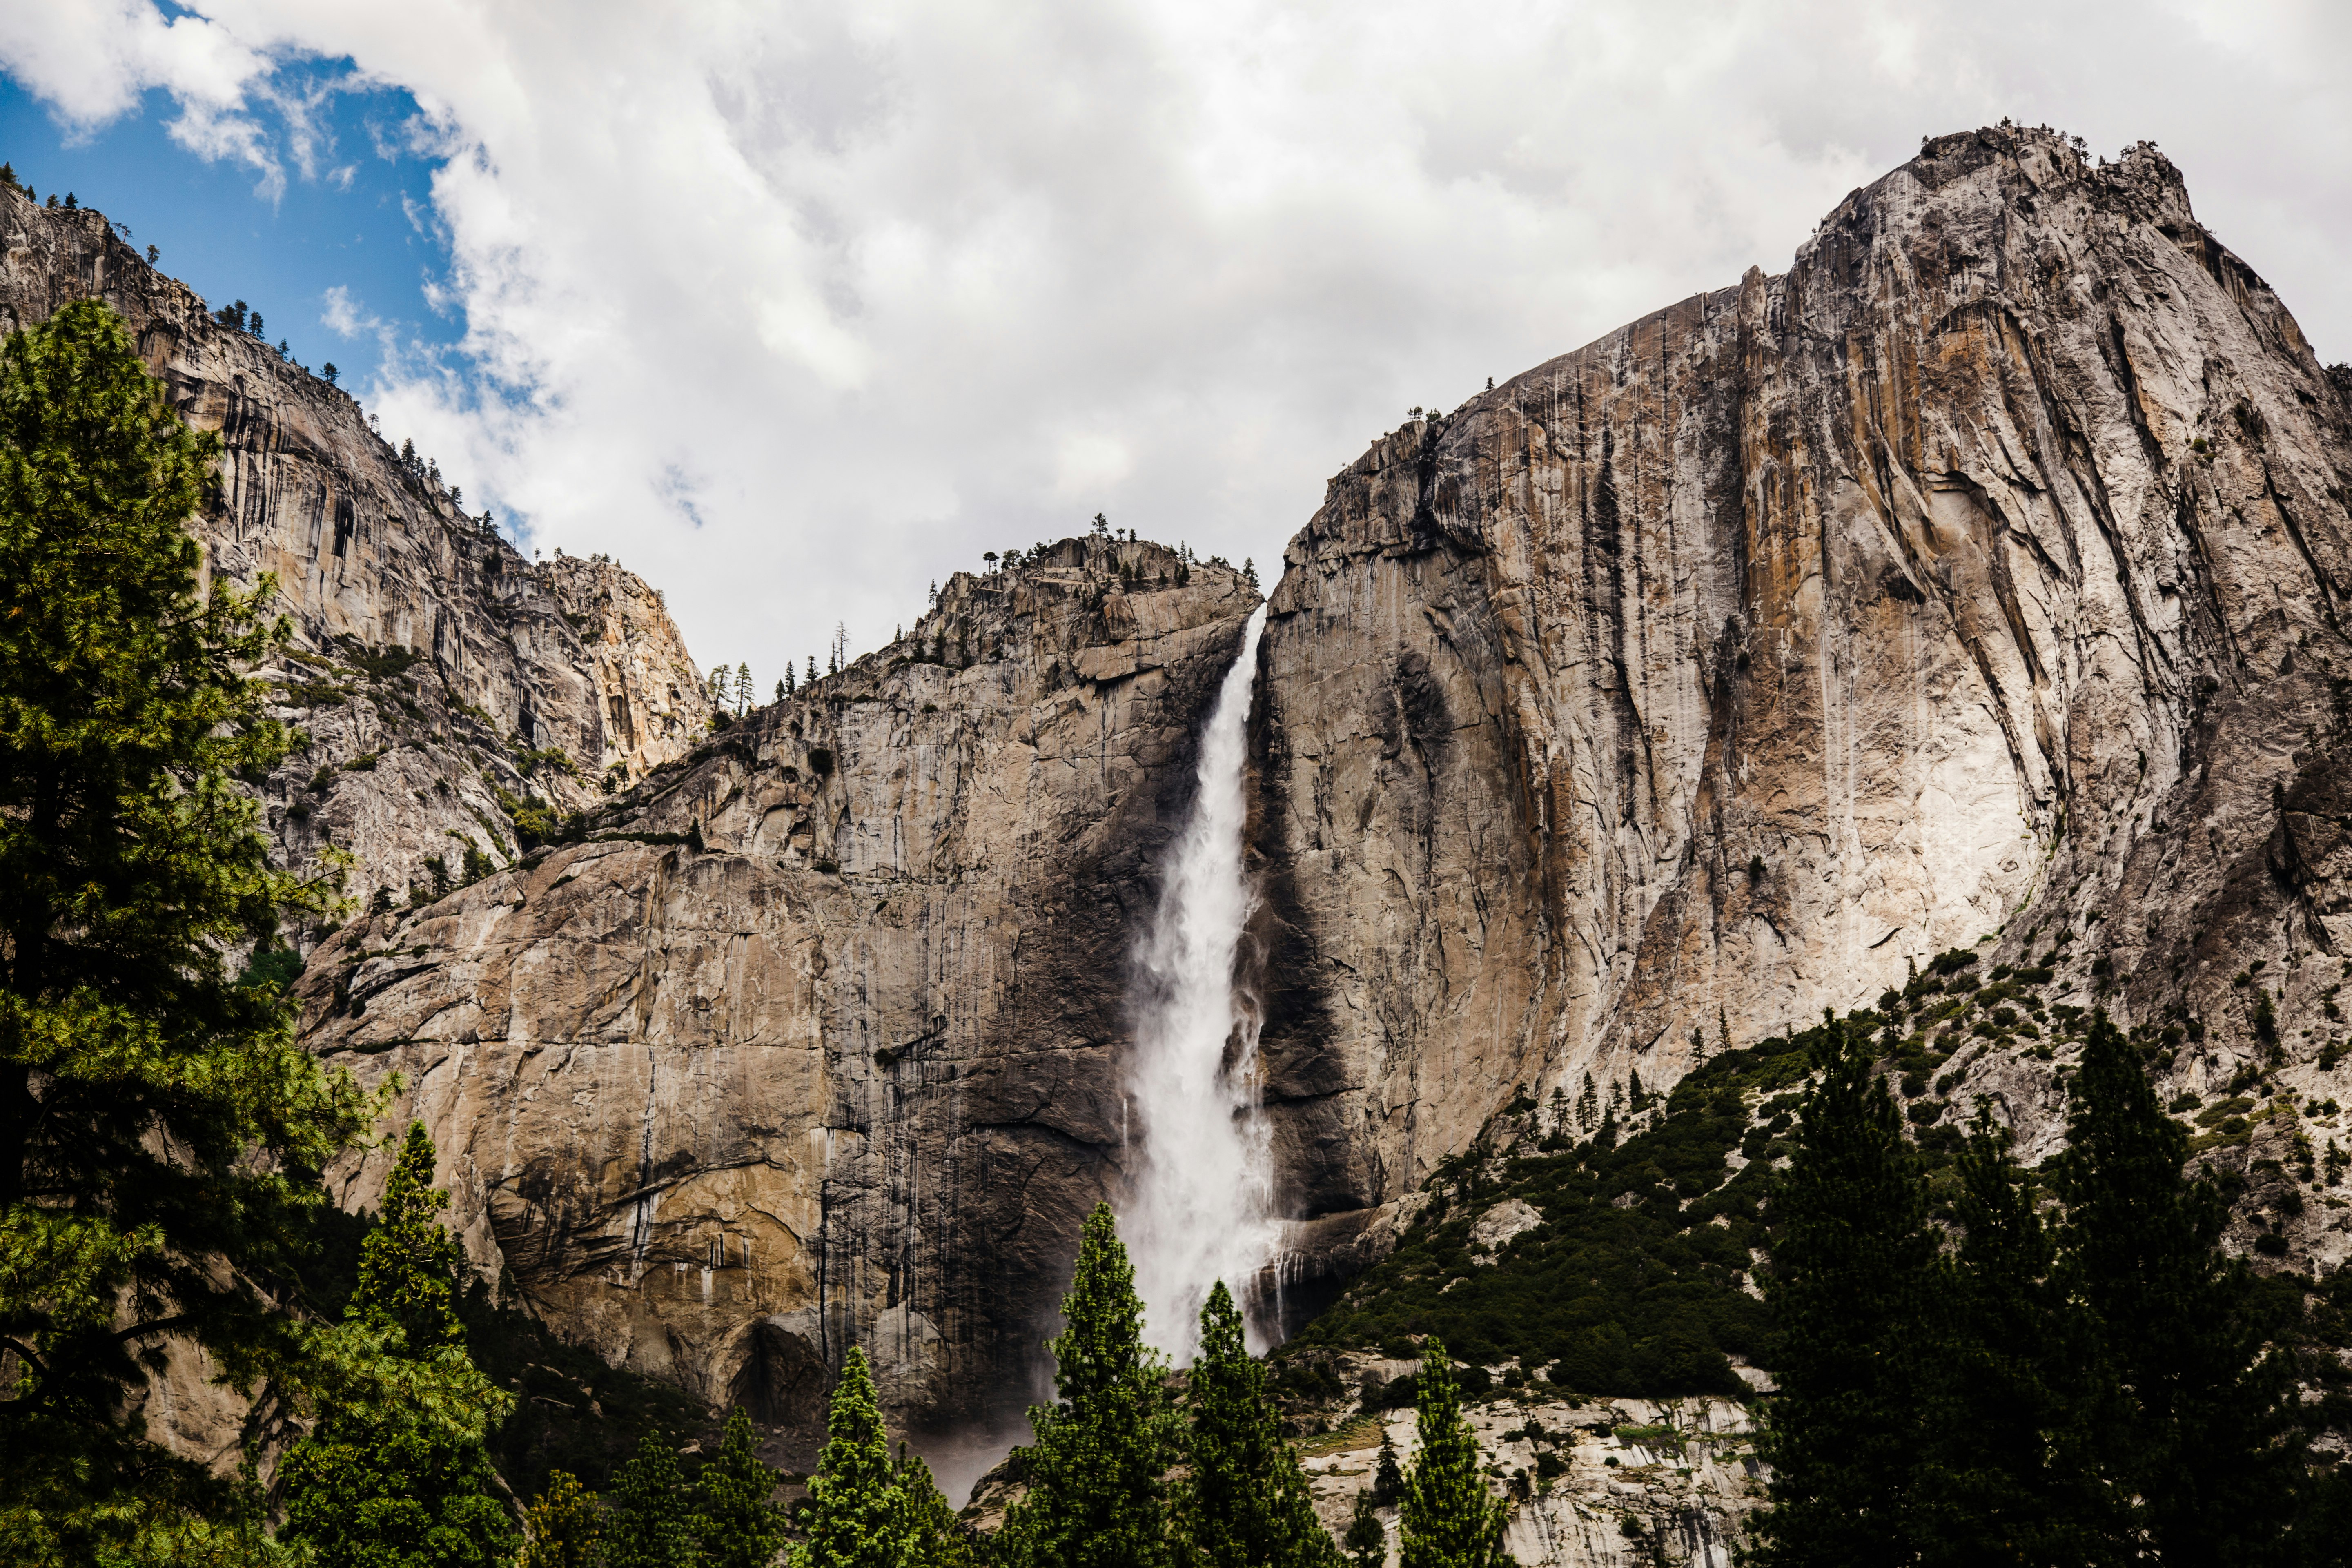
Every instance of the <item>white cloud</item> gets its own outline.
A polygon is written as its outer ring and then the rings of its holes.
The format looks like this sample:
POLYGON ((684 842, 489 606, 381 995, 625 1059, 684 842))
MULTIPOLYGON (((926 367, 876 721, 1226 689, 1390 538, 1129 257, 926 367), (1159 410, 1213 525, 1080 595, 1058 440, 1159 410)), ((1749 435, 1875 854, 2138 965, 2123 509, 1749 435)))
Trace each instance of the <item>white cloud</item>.
POLYGON ((359 307, 345 286, 336 285, 324 290, 320 322, 341 337, 350 339, 378 330, 383 323, 359 307))
MULTIPOLYGON (((140 5, 93 4, 0 23, 0 62, 79 123, 125 110, 142 84, 169 86, 194 125, 253 123, 248 103, 299 100, 302 60, 353 58, 365 78, 412 92, 425 115, 390 132, 447 156, 418 222, 448 239, 447 303, 468 326, 465 357, 397 356, 369 400, 478 496, 528 517, 539 544, 613 552, 664 585, 698 657, 772 668, 845 617, 862 646, 913 616, 926 582, 991 550, 1077 531, 1096 510, 1144 533, 1266 563, 1319 500, 1323 481, 1413 404, 1444 404, 1757 263, 1775 271, 1841 195, 1910 154, 1921 136, 2011 117, 2065 125, 2106 151, 2151 136, 2185 167, 2205 220, 2282 289, 2327 357, 2352 355, 2352 303, 2336 298, 2352 220, 2346 8, 2317 5, 1777 4, 1265 4, 1253 0, 702 5, 217 0, 168 24, 140 5)), ((223 132, 215 155, 255 157, 223 132)), ((302 146, 261 149, 300 168, 302 146)))

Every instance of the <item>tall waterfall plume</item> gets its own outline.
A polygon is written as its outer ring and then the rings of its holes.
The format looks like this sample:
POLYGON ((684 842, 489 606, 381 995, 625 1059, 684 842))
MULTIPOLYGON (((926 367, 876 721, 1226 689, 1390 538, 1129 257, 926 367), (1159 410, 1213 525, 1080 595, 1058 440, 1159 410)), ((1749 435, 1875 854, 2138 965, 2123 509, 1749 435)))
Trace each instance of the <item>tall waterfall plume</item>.
POLYGON ((1272 1214, 1271 1151, 1260 1110, 1257 1006, 1235 984, 1236 951, 1255 901, 1244 865, 1245 736, 1265 607, 1249 619, 1238 655, 1223 679, 1202 740, 1191 816, 1171 847, 1152 925, 1137 952, 1137 1051, 1129 1089, 1141 1127, 1144 1161, 1125 1224, 1146 1313, 1148 1341, 1184 1363, 1197 1348, 1199 1312, 1213 1283, 1222 1279, 1246 1307, 1276 1254, 1280 1227, 1272 1214))

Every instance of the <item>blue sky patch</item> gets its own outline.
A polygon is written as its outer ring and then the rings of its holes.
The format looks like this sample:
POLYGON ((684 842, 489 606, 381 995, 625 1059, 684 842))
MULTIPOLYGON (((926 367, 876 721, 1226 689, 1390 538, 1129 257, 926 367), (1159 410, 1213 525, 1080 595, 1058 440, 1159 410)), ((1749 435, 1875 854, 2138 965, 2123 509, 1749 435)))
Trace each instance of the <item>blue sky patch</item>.
POLYGON ((43 199, 68 193, 131 230, 134 245, 158 247, 160 268, 184 280, 215 308, 241 299, 265 317, 264 337, 314 370, 333 362, 345 386, 366 387, 383 365, 385 337, 403 355, 446 351, 464 336, 464 320, 454 307, 434 308, 427 289, 448 275, 448 247, 431 214, 431 177, 440 160, 415 133, 423 118, 410 95, 363 82, 347 63, 304 62, 272 76, 272 95, 249 100, 253 155, 209 159, 174 141, 167 129, 179 111, 167 91, 149 90, 137 111, 90 131, 62 124, 16 81, 0 76, 0 154, 43 199))

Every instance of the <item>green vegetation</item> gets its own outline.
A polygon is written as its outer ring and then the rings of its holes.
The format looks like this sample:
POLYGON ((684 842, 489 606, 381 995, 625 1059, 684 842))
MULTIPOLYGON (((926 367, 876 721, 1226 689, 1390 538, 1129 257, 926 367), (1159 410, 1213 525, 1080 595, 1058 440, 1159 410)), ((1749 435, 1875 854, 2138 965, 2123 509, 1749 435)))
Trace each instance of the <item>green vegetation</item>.
POLYGON ((1490 1493, 1481 1471, 1481 1457, 1475 1435, 1463 1416, 1449 1360, 1441 1342, 1433 1336, 1424 1345, 1418 1380, 1417 1454, 1405 1478, 1401 1503, 1401 1568, 1497 1568, 1511 1562, 1501 1547, 1508 1516, 1505 1504, 1490 1493))
POLYGON ((545 1489, 525 1511, 525 1543, 517 1568, 595 1568, 603 1519, 595 1494, 582 1487, 575 1478, 560 1470, 551 1473, 545 1489))
POLYGON ((295 1279, 322 1194, 320 1171, 363 1124, 365 1101, 293 1044, 289 1006, 267 973, 247 984, 232 976, 230 956, 270 937, 284 913, 327 913, 337 889, 271 869, 253 805, 234 781, 268 774, 297 739, 266 716, 267 689, 241 675, 285 645, 286 623, 268 618, 274 584, 198 594, 198 547, 182 529, 207 486, 218 442, 182 424, 110 310, 85 300, 0 346, 0 1562, 57 1563, 132 1550, 151 1555, 217 1551, 257 1530, 248 1490, 168 1454, 142 1430, 131 1397, 175 1343, 200 1348, 235 1386, 320 1376, 315 1338, 264 1292, 295 1279))
POLYGON ((1177 1515, 1189 1562, 1213 1568, 1250 1568, 1262 1563, 1282 1563, 1296 1568, 1339 1568, 1339 1552, 1318 1519, 1298 1456, 1282 1438, 1276 1415, 1266 1396, 1265 1366, 1246 1352, 1242 1319, 1223 1282, 1215 1283, 1201 1316, 1201 1348, 1190 1375, 1186 1447, 1189 1472, 1177 1501, 1177 1515))
POLYGON ((603 1568, 697 1568, 700 1555, 688 1492, 674 1451, 650 1434, 641 1440, 636 1455, 622 1469, 607 1497, 608 1510, 603 1530, 603 1568))
POLYGON ((1035 1445, 1023 1452, 1030 1490, 1010 1513, 995 1546, 1003 1561, 1018 1568, 1160 1568, 1171 1562, 1162 1477, 1179 1447, 1161 1359, 1142 1343, 1142 1307, 1133 1289, 1133 1271, 1108 1205, 1097 1205, 1085 1223, 1074 1282, 1062 1306, 1067 1327, 1054 1342, 1059 1404, 1031 1409, 1035 1445))
POLYGON ((492 1473, 484 1439, 513 1404, 472 1365, 454 1304, 459 1259, 456 1238, 436 1221, 446 1194, 431 1185, 436 1155, 421 1123, 413 1123, 387 1188, 383 1217, 361 1247, 358 1286, 346 1310, 347 1334, 362 1373, 331 1389, 316 1428, 294 1447, 278 1471, 288 1499, 284 1538, 309 1545, 321 1568, 471 1568, 503 1563, 517 1542, 492 1473))
POLYGON ((793 1549, 792 1568, 908 1568, 917 1551, 917 1529, 895 1470, 863 1350, 852 1347, 832 1396, 827 1437, 800 1521, 807 1538, 793 1549))
MULTIPOLYGON (((2311 1314, 2291 1278, 2263 1284, 2218 1247, 2227 1205, 2216 1184, 2183 1173, 2189 1140, 2158 1101, 2137 1052, 2101 1012, 2092 1014, 2072 1084, 2068 1150, 2051 1165, 2049 1216, 1988 1119, 1980 1116, 1958 1159, 1960 1239, 1948 1250, 1923 1223, 1928 1183, 1857 1039, 1835 1038, 1822 1050, 1822 1081, 1807 1099, 1798 1152, 1773 1201, 1780 1390, 1769 1405, 1764 1454, 1775 1468, 1759 1563, 2282 1563, 2333 1561, 2352 1490, 2342 1467, 2312 1452, 2309 1439, 2329 1415, 2296 1407, 2294 1341, 2342 1336, 2333 1284, 2311 1314)), ((2337 1357, 2309 1357, 2299 1370, 2340 1395, 2346 1378, 2337 1357)))
MULTIPOLYGON (((1517 1357, 1529 1370, 1548 1366, 1551 1382, 1585 1395, 1742 1394, 1727 1353, 1762 1363, 1769 1357, 1771 1314, 1741 1284, 1765 1238, 1761 1213, 1770 1160, 1786 1152, 1790 1105, 1775 1100, 1753 1119, 1748 1101, 1801 1082, 1809 1069, 1806 1036, 1720 1055, 1699 1067, 1622 1142, 1612 1112, 1580 1147, 1500 1158, 1480 1146, 1432 1178, 1434 1198, 1389 1258, 1281 1352, 1286 1362, 1312 1346, 1360 1346, 1410 1355, 1415 1336, 1439 1334, 1463 1358, 1480 1367, 1517 1357), (1492 1268, 1473 1258, 1469 1232, 1475 1218, 1508 1197, 1531 1204, 1546 1223, 1513 1240, 1492 1268), (1748 1163, 1734 1174, 1727 1157, 1737 1150, 1748 1163)), ((1382 1392, 1383 1404, 1408 1403, 1411 1386, 1382 1392)))
MULTIPOLYGON (((709 1568, 767 1568, 785 1542, 784 1515, 769 1500, 782 1478, 756 1457, 756 1436, 747 1414, 739 1406, 728 1418, 719 1456, 703 1468, 697 1480, 698 1521, 704 1561, 709 1568)), ((861 1352, 851 1350, 854 1370, 845 1368, 842 1386, 866 1379, 861 1352)))
POLYGON ((1816 1047, 1822 1078, 1806 1099, 1800 1138, 1789 1169, 1770 1194, 1776 1231, 1769 1293, 1780 1318, 1774 1366, 1781 1394, 1772 1405, 1762 1452, 1775 1468, 1774 1508, 1759 1526, 1766 1568, 1878 1561, 1891 1515, 1920 1506, 1910 1489, 1923 1437, 1934 1347, 1922 1333, 1938 1245, 1927 1224, 1924 1192, 1895 1104, 1860 1039, 1832 1023, 1816 1047))

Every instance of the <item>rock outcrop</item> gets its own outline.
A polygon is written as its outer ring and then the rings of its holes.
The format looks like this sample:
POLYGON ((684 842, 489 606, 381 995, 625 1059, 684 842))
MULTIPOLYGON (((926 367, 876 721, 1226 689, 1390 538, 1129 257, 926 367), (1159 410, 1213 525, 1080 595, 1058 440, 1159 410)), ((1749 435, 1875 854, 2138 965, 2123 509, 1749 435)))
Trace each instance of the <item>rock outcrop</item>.
MULTIPOLYGON (((1156 545, 1070 540, 1017 571, 956 576, 909 637, 744 719, 559 844, 423 910, 376 916, 328 942, 303 983, 307 1037, 329 1059, 405 1079, 401 1107, 432 1128, 475 1260, 505 1270, 546 1318, 619 1363, 671 1378, 714 1402, 741 1399, 784 1434, 781 1451, 803 1462, 821 1429, 823 1391, 849 1342, 866 1344, 892 1413, 928 1436, 989 1427, 1034 1397, 1040 1346, 1089 1206, 1119 1190, 1129 1154, 1123 1068, 1129 949, 1154 895, 1155 859, 1187 803, 1192 738, 1259 596, 1230 569, 1188 565, 1156 545)), ((346 1204, 374 1201, 382 1161, 344 1173, 346 1204)))
POLYGON ((218 487, 194 524, 209 580, 247 584, 274 573, 296 644, 276 676, 311 745, 261 787, 273 832, 289 863, 316 866, 329 844, 352 854, 354 891, 430 889, 463 866, 466 847, 503 864, 516 851, 513 808, 536 799, 558 813, 596 801, 601 774, 618 765, 629 778, 682 753, 707 731, 709 704, 657 594, 616 567, 561 558, 545 568, 526 561, 422 460, 403 461, 349 394, 285 359, 251 332, 217 322, 196 294, 143 260, 97 210, 41 207, 13 188, 0 193, 0 331, 32 324, 75 299, 100 299, 126 319, 142 355, 184 417, 222 437, 218 487))
MULTIPOLYGON (((2264 1051, 2232 971, 2267 960, 2284 1045, 2279 1087, 2320 1095, 2352 900, 2343 787, 2352 405, 2262 279, 2197 223, 2178 171, 2145 144, 2105 164, 2053 133, 2005 127, 1944 138, 1832 212, 1784 273, 1688 300, 1385 438, 1333 482, 1272 595, 1256 724, 1267 1055, 1302 1250, 1344 1271, 1378 1240, 1360 1217, 1398 1201, 1523 1089, 1677 1079, 1696 1053, 1864 1003, 1939 950, 1990 942, 1988 963, 2057 944, 2060 975, 2140 1024, 2175 1007, 2211 1026, 2161 1064, 2168 1088, 2212 1094, 2264 1051)), ((1991 1052, 1970 1067, 2013 1108, 2033 1157, 2060 1135, 2053 1065, 1991 1052)))

